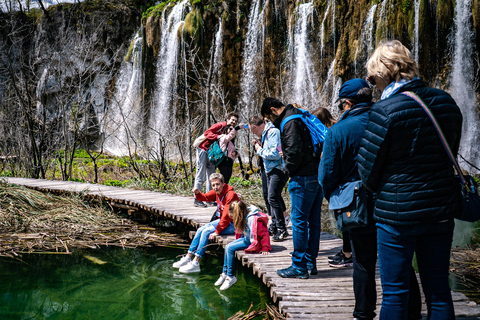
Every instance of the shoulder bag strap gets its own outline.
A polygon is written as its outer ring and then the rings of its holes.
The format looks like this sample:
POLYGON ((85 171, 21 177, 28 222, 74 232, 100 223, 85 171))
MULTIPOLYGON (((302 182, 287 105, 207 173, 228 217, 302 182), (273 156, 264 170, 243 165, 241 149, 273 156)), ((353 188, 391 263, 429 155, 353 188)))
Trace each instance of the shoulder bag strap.
POLYGON ((453 154, 445 137, 441 128, 432 112, 421 98, 413 92, 409 91, 405 91, 400 93, 414 99, 418 103, 419 103, 426 113, 431 120, 437 132, 442 144, 448 155, 452 163, 456 170, 458 175, 461 180, 462 184, 469 190, 468 185, 458 164, 453 154))

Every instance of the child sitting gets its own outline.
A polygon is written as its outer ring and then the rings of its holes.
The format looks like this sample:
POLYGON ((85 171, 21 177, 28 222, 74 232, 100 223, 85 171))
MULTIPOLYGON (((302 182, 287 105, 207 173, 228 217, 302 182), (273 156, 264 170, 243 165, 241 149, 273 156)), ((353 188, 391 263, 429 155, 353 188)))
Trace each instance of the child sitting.
POLYGON ((268 221, 268 216, 258 211, 254 205, 248 206, 242 201, 236 201, 231 204, 229 214, 232 218, 236 232, 236 240, 228 244, 225 248, 224 262, 223 271, 219 278, 214 285, 219 287, 221 284, 220 290, 225 290, 232 286, 238 280, 234 275, 234 267, 235 251, 245 249, 245 253, 257 253, 261 252, 264 255, 270 254, 271 246, 267 225, 268 221))

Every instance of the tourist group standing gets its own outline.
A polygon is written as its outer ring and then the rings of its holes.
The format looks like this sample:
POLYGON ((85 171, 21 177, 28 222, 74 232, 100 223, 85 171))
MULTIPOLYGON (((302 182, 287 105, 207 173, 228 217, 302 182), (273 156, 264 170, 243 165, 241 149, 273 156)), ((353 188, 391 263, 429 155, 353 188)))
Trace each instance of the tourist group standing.
POLYGON ((216 283, 223 291, 236 282, 233 270, 235 249, 268 254, 271 249, 269 233, 274 241, 289 241, 282 190, 287 183, 290 196, 293 251, 290 267, 277 270, 279 277, 306 279, 318 273, 316 262, 319 249, 323 196, 334 211, 345 240, 342 251, 329 259, 332 267, 353 265, 353 288, 355 296, 354 319, 372 319, 376 317, 376 299, 375 268, 378 260, 383 293, 380 319, 422 319, 420 292, 412 262, 415 253, 428 312, 427 319, 455 319, 455 314, 448 279, 454 220, 461 210, 459 187, 455 180, 454 170, 433 123, 421 105, 426 105, 434 116, 455 156, 459 147, 463 116, 452 97, 444 91, 428 87, 419 77, 418 68, 409 51, 400 41, 382 41, 367 62, 368 79, 351 79, 343 84, 338 95, 337 106, 343 113, 337 123, 325 107, 312 112, 315 118, 294 104, 286 104, 274 98, 266 98, 259 109, 259 115, 248 118, 248 126, 235 127, 239 117, 230 113, 225 121, 214 125, 205 132, 205 140, 197 147, 197 173, 194 190, 196 206, 216 202, 217 212, 210 223, 199 229, 186 256, 173 264, 183 272, 195 272, 200 270, 198 263, 210 240, 219 234, 237 234, 237 239, 226 247, 223 271, 216 283), (225 177, 231 177, 231 165, 238 153, 230 144, 238 129, 247 128, 258 138, 252 143, 259 158, 264 199, 268 216, 241 201, 225 177), (350 187, 361 206, 361 219, 353 224, 341 211, 333 208, 350 187), (219 168, 224 175, 214 173, 215 167, 208 163, 207 149, 215 140, 221 140, 223 149, 229 151, 228 170, 219 168), (375 87, 381 91, 381 99, 374 104, 371 97, 375 87), (205 195, 200 192, 206 174, 210 177, 205 195), (314 133, 317 129, 320 133, 320 144, 314 133))

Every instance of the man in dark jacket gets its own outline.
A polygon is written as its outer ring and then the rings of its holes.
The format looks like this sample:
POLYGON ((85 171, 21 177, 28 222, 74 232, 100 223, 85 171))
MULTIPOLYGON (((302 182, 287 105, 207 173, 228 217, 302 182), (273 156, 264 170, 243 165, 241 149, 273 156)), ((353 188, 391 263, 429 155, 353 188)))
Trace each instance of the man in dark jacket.
MULTIPOLYGON (((292 264, 289 268, 277 270, 277 274, 283 277, 293 277, 305 279, 309 277, 308 268, 311 274, 317 274, 316 259, 318 255, 321 223, 320 219, 323 196, 317 177, 319 157, 315 155, 310 134, 302 120, 297 118, 289 121, 285 124, 281 136, 281 144, 285 163, 284 172, 291 178, 288 187, 291 199, 291 216, 293 243, 292 264)), ((301 114, 301 112, 291 105, 286 106, 278 100, 273 98, 266 98, 262 103, 261 113, 263 117, 268 117, 279 130, 284 118, 294 114, 301 114)))
POLYGON ((458 106, 449 94, 441 90, 427 87, 418 77, 418 68, 408 49, 396 40, 381 42, 367 63, 368 76, 382 92, 382 99, 371 107, 369 122, 363 135, 357 159, 361 178, 365 186, 376 193, 374 217, 377 222, 378 254, 383 293, 380 319, 405 319, 408 308, 410 267, 415 252, 428 311, 427 319, 455 319, 455 314, 448 280, 454 220, 461 210, 460 193, 452 165, 432 122, 419 103, 401 92, 413 91, 424 101, 436 118, 455 156, 458 150, 461 136, 462 116, 458 106))

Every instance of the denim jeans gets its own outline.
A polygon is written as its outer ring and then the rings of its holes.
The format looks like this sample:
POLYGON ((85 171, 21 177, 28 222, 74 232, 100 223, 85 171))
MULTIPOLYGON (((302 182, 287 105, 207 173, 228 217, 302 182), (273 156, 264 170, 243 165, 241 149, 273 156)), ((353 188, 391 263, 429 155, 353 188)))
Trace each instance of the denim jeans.
MULTIPOLYGON (((188 253, 194 254, 198 257, 201 258, 205 252, 209 241, 209 235, 214 232, 215 232, 216 228, 220 221, 220 219, 211 222, 203 226, 198 229, 193 240, 189 248, 188 253)), ((223 235, 228 234, 235 234, 235 230, 232 221, 227 228, 219 234, 223 235)))
POLYGON ((290 179, 288 188, 291 199, 291 216, 293 243, 292 266, 303 271, 307 270, 307 262, 312 263, 316 268, 316 259, 318 255, 321 226, 321 209, 323 198, 322 190, 317 179, 317 174, 310 176, 295 176, 290 179))
POLYGON ((197 164, 195 180, 194 186, 200 190, 202 190, 202 187, 205 181, 207 181, 206 188, 206 193, 212 189, 209 178, 211 174, 215 172, 215 167, 208 159, 208 155, 207 151, 197 147, 197 164))
POLYGON ((414 252, 415 252, 428 311, 427 319, 442 320, 455 319, 454 309, 448 280, 450 260, 450 251, 452 242, 454 223, 453 219, 440 223, 425 223, 414 225, 402 226, 377 223, 377 232, 379 263, 383 294, 383 298, 380 319, 397 320, 407 319, 411 266, 414 252))
POLYGON ((249 238, 247 237, 243 237, 238 239, 237 239, 230 243, 225 247, 224 259, 223 272, 224 273, 229 276, 234 276, 235 256, 235 251, 239 250, 243 250, 247 248, 251 243, 249 238))
POLYGON ((286 230, 285 219, 283 213, 286 209, 286 207, 281 193, 282 193, 283 188, 288 180, 288 176, 282 171, 275 168, 266 174, 267 178, 268 188, 268 203, 270 207, 270 211, 272 216, 272 225, 277 229, 282 230, 286 230))

